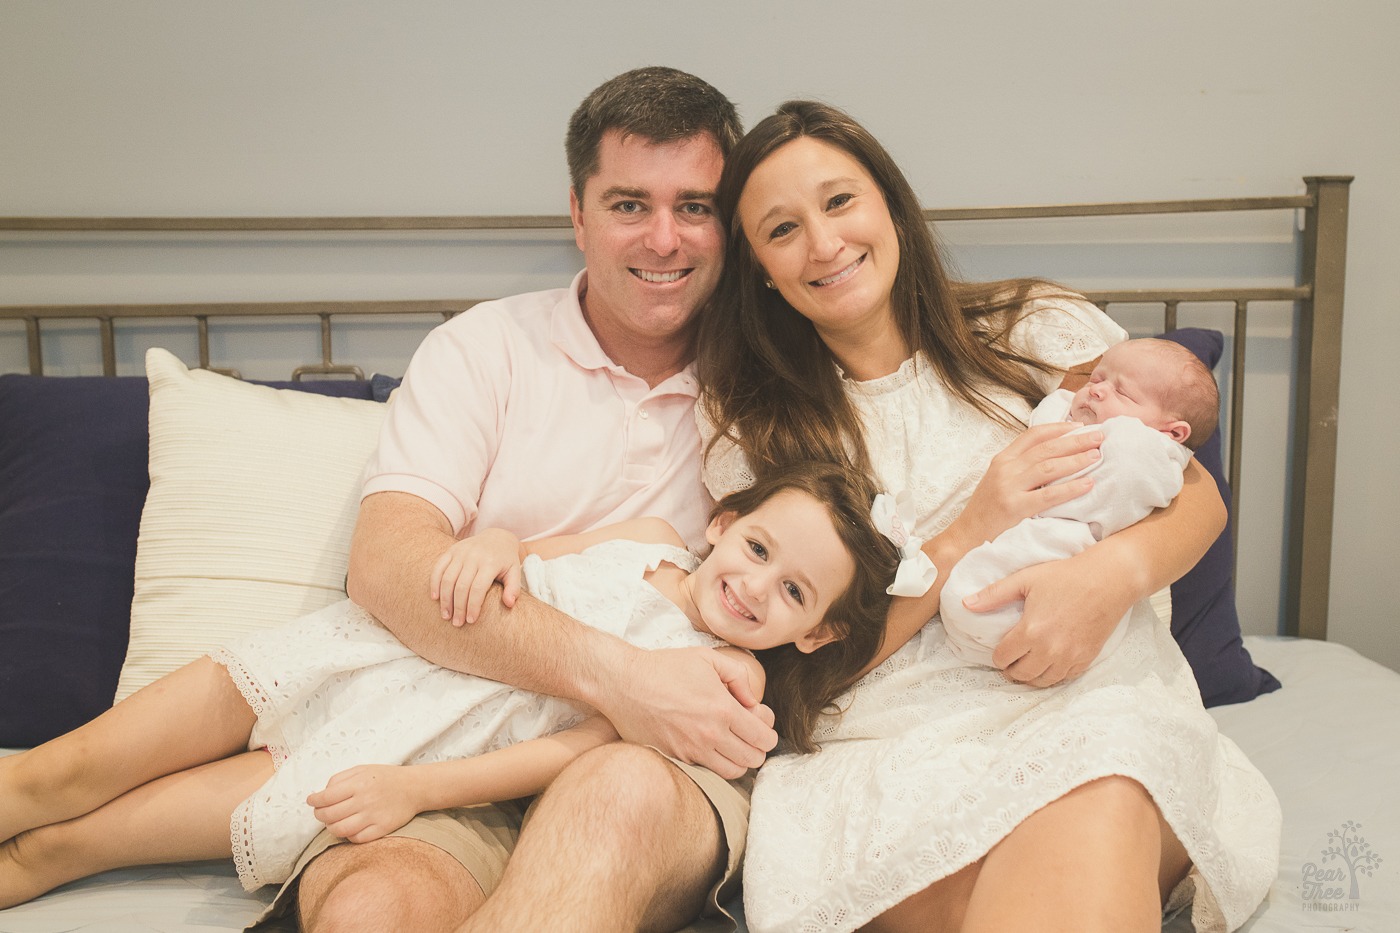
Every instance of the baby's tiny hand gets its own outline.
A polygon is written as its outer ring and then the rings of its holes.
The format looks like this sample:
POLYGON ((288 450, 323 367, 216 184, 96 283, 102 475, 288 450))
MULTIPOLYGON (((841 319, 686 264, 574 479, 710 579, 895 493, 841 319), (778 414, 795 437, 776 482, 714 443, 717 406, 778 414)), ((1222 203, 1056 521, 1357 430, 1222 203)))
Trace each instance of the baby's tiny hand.
POLYGON ((443 619, 458 627, 476 621, 486 594, 492 584, 498 581, 503 585, 502 601, 507 608, 514 605, 521 589, 521 546, 518 537, 501 529, 488 529, 480 533, 456 542, 439 557, 432 569, 429 598, 439 602, 443 619))

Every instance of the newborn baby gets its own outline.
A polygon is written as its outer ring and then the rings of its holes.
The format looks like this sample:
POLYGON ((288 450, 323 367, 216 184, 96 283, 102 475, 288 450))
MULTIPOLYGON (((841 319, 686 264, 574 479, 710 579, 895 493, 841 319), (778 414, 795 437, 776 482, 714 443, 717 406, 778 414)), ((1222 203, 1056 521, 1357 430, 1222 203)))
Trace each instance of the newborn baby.
MULTIPOLYGON (((968 553, 950 572, 941 595, 941 616, 951 650, 964 661, 991 666, 994 647, 1020 619, 1023 604, 1019 601, 989 612, 973 613, 962 604, 965 598, 1021 569, 1042 562, 1070 557, 1169 503, 1181 491, 1183 471, 1193 452, 1216 429, 1220 395, 1210 369, 1187 349, 1171 341, 1143 337, 1118 344, 1106 350, 1085 385, 1075 393, 1063 388, 1048 395, 1032 413, 1030 425, 1070 421, 1104 433, 1100 459, 1075 476, 1093 474, 1094 486, 1085 494, 1023 521, 968 553)), ((1128 621, 1126 615, 1107 640, 1095 663, 1117 647, 1128 621)))

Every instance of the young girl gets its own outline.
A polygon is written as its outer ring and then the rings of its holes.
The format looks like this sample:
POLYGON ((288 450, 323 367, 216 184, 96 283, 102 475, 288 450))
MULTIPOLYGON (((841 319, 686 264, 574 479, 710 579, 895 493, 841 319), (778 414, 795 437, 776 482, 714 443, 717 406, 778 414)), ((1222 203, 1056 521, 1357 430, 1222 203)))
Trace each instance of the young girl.
MULTIPOLYGON (((278 629, 257 633, 163 678, 76 731, 0 763, 0 889, 0 908, 28 900, 66 881, 124 865, 222 857, 231 848, 244 887, 282 881, 322 825, 351 842, 367 842, 399 828, 418 812, 537 794, 578 754, 618 737, 606 720, 561 701, 439 668, 409 652, 365 612, 346 600, 278 629)), ((686 550, 676 532, 660 519, 638 519, 583 534, 520 545, 499 531, 457 543, 435 570, 432 588, 448 604, 486 568, 489 577, 508 576, 518 558, 532 593, 585 621, 646 647, 714 646, 745 658, 755 695, 766 691, 780 731, 797 747, 809 750, 816 717, 878 651, 899 553, 871 519, 873 484, 856 470, 800 463, 718 503, 705 536, 714 549, 702 563, 686 550)))

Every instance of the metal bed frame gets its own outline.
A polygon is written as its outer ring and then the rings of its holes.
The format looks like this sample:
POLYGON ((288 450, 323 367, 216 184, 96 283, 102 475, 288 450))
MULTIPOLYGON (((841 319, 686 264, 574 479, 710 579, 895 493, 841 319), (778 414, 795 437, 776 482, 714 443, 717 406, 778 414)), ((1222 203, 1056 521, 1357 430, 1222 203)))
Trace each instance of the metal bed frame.
MULTIPOLYGON (((1246 322, 1251 302, 1295 302, 1298 308, 1297 351, 1284 627, 1288 634, 1325 640, 1327 627, 1343 306, 1350 176, 1308 176, 1304 195, 1272 197, 925 210, 929 222, 1289 210, 1301 211, 1304 217, 1296 286, 1088 291, 1084 295, 1103 309, 1115 304, 1162 305, 1164 330, 1174 328, 1181 305, 1224 302, 1234 304, 1228 471, 1236 517, 1239 505, 1246 322)), ((440 314, 445 320, 489 298, 439 300, 41 305, 0 306, 0 320, 24 321, 31 374, 44 374, 42 323, 61 320, 94 320, 100 328, 104 375, 116 374, 115 326, 120 319, 185 318, 196 323, 199 367, 237 375, 210 365, 208 327, 209 319, 304 316, 320 319, 322 361, 296 368, 292 376, 363 375, 359 368, 332 360, 332 321, 334 317, 361 315, 440 314)), ((568 215, 509 216, 347 217, 0 217, 0 231, 40 234, 62 232, 187 232, 513 230, 569 229, 568 215)))

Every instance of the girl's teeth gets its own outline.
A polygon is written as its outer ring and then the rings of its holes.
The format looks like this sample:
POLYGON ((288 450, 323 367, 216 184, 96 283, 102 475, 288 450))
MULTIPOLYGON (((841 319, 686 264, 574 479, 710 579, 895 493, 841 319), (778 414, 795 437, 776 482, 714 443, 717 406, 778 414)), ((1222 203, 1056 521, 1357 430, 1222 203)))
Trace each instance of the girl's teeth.
POLYGON ((730 589, 726 585, 724 591, 724 595, 731 608, 737 613, 751 620, 755 619, 755 616, 737 603, 730 589))

